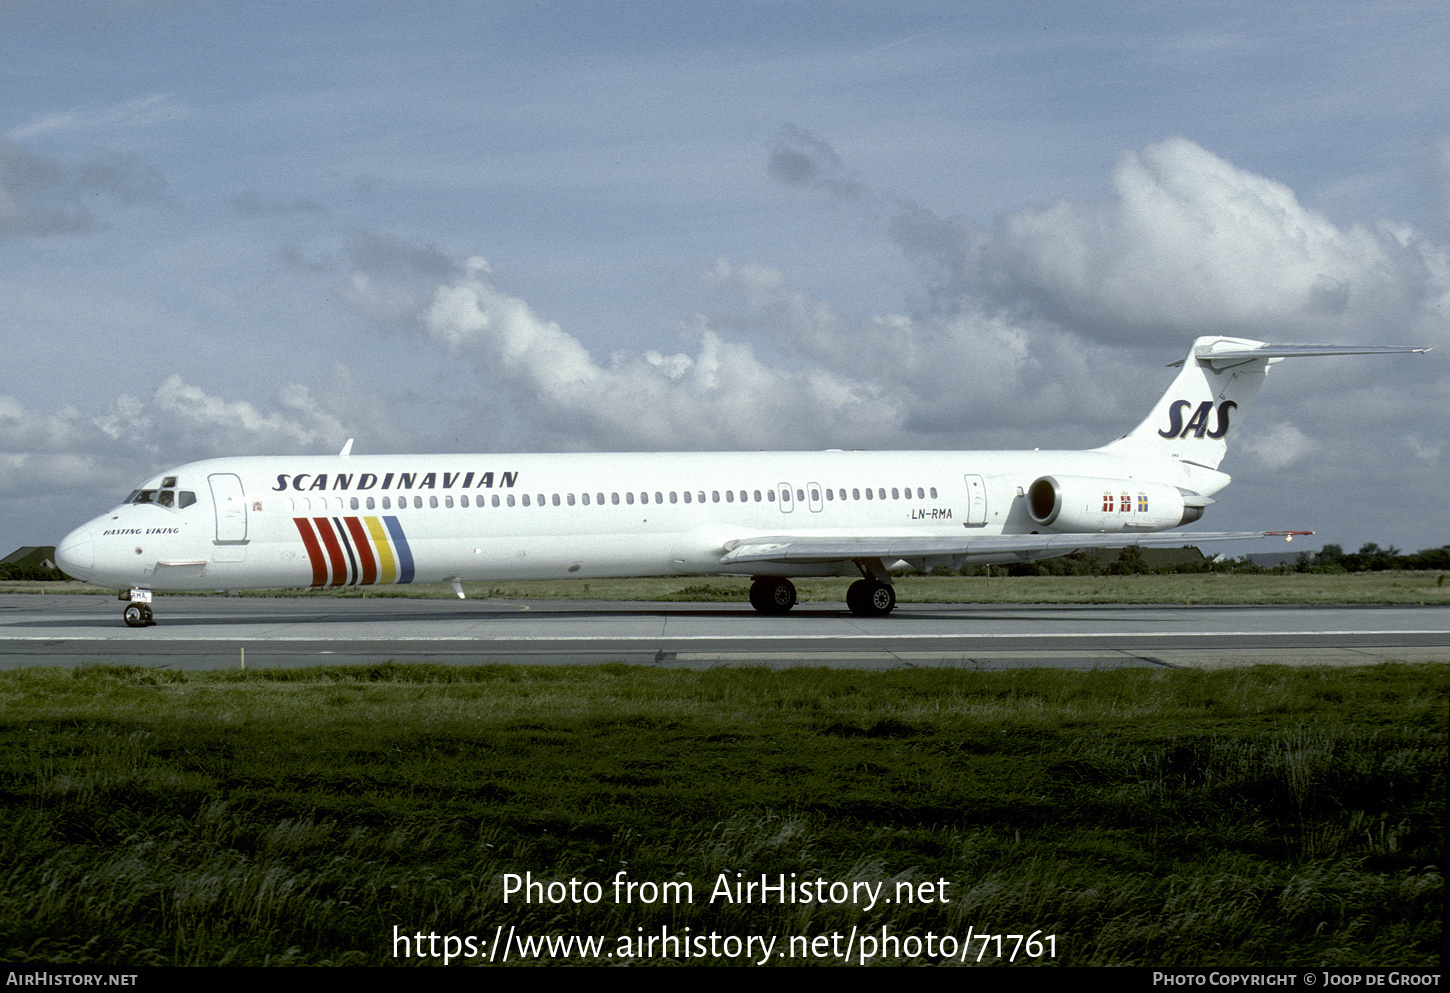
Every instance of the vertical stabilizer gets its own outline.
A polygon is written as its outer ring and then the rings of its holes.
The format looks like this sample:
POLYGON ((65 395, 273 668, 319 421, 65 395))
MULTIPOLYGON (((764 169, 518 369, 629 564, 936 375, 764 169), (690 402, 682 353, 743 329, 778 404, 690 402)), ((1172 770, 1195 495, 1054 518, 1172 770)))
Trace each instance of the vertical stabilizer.
POLYGON ((1240 357, 1245 353, 1269 347, 1266 343, 1237 338, 1205 337, 1197 339, 1181 364, 1181 371, 1144 421, 1126 435, 1099 450, 1118 454, 1166 457, 1216 469, 1226 455, 1229 432, 1259 392, 1273 357, 1240 357), (1216 360, 1216 352, 1227 353, 1216 360))
POLYGON ((1146 419, 1131 432, 1098 450, 1115 454, 1170 458, 1216 469, 1226 454, 1229 436, 1258 393, 1270 366, 1284 358, 1300 356, 1423 352, 1428 349, 1406 346, 1305 345, 1275 344, 1228 337, 1202 337, 1196 340, 1182 364, 1180 373, 1146 419))

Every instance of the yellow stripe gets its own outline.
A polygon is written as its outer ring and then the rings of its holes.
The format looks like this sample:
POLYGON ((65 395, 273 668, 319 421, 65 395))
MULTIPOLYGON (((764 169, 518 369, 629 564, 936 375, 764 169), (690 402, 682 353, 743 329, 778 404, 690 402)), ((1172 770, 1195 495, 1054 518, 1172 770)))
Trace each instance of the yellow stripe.
POLYGON ((378 584, 390 584, 396 581, 397 575, 397 569, 386 530, 378 517, 364 517, 364 521, 373 540, 378 556, 380 566, 378 584))

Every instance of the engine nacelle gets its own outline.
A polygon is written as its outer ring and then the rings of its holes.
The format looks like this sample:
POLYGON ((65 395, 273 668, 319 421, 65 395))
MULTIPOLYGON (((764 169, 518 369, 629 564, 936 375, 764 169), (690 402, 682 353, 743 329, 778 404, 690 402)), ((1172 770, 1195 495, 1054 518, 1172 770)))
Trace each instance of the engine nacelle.
POLYGON ((1033 482, 1027 492, 1028 510, 1033 522, 1065 532, 1109 533, 1163 530, 1198 520, 1211 499, 1167 484, 1121 479, 1068 476, 1043 476, 1033 482))

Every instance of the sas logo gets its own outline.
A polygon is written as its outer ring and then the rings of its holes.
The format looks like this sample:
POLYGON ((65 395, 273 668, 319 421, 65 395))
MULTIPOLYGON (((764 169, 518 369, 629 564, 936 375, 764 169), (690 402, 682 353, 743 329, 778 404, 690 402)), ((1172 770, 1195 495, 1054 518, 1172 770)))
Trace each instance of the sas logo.
POLYGON ((1217 425, 1209 431, 1209 422, 1215 408, 1213 401, 1202 401, 1185 426, 1182 413, 1193 404, 1187 400, 1176 400, 1169 409, 1169 424, 1167 428, 1157 432, 1166 439, 1186 438, 1191 432, 1195 438, 1221 439, 1227 435, 1230 426, 1229 411, 1238 407, 1234 401, 1222 401, 1217 406, 1217 425))

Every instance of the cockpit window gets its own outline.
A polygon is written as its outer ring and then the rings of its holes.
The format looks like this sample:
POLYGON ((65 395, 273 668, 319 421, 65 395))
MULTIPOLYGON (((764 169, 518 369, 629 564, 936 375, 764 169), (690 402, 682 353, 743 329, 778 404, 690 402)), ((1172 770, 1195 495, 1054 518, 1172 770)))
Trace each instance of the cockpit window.
POLYGON ((183 509, 197 503, 195 491, 179 490, 174 489, 176 477, 166 477, 164 481, 169 486, 159 489, 146 489, 133 491, 123 503, 130 504, 151 504, 168 508, 183 509))

